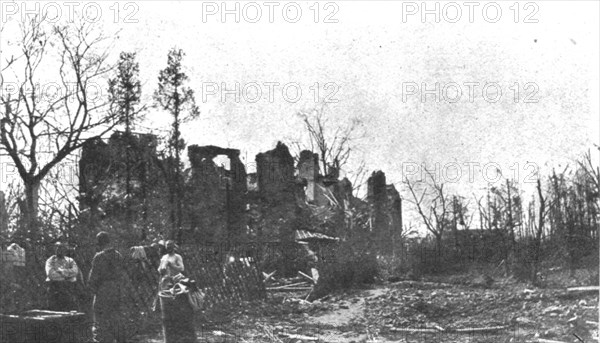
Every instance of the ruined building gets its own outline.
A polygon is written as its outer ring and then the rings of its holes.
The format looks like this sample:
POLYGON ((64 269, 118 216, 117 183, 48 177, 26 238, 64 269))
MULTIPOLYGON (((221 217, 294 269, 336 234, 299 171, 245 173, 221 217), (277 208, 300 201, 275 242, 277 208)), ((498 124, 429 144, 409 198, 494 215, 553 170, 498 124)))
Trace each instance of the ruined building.
POLYGON ((245 168, 239 157, 241 151, 234 149, 229 149, 212 146, 201 146, 193 145, 188 148, 188 157, 191 164, 191 177, 188 182, 189 200, 187 204, 189 219, 189 224, 192 230, 206 233, 202 239, 210 241, 219 241, 225 239, 230 242, 235 242, 245 232, 246 226, 244 215, 246 207, 247 177, 245 168), (220 155, 228 157, 229 167, 216 165, 214 159, 220 155))
POLYGON ((129 136, 121 132, 116 132, 106 142, 99 139, 87 142, 83 145, 79 166, 79 204, 85 226, 90 234, 98 230, 104 218, 119 222, 124 223, 132 241, 146 233, 146 226, 150 225, 159 226, 162 221, 155 209, 159 205, 161 197, 165 192, 159 181, 160 177, 157 154, 157 140, 154 135, 146 134, 133 134, 129 136))
POLYGON ((294 160, 285 144, 278 142, 275 149, 256 155, 257 179, 257 191, 251 206, 253 210, 253 219, 252 223, 257 232, 259 240, 277 240, 283 242, 290 242, 294 240, 294 230, 298 229, 301 211, 297 204, 297 198, 300 190, 299 185, 294 175, 294 160))
MULTIPOLYGON (((400 234, 402 226, 401 199, 394 187, 386 184, 385 175, 381 172, 374 173, 369 180, 368 202, 353 197, 353 186, 348 179, 339 180, 335 170, 329 175, 321 175, 319 168, 319 155, 309 151, 301 151, 296 164, 286 145, 280 142, 273 149, 256 155, 256 172, 248 174, 237 149, 193 145, 188 147, 189 169, 184 171, 183 186, 184 192, 182 221, 185 241, 204 243, 229 242, 233 244, 248 241, 275 242, 293 242, 298 236, 345 237, 349 228, 348 213, 368 206, 373 231, 378 239, 388 241, 400 234)), ((80 206, 94 225, 109 224, 113 227, 122 227, 124 231, 135 231, 130 235, 137 237, 145 230, 149 236, 166 235, 170 229, 168 189, 165 180, 165 164, 157 152, 156 138, 149 135, 126 137, 122 134, 115 134, 106 142, 100 140, 88 143, 83 148, 80 164, 80 206), (133 207, 130 221, 122 213, 128 204, 133 207), (131 194, 129 204, 124 200, 127 193, 131 194), (134 165, 127 167, 127 160, 134 165)))
POLYGON ((348 179, 339 180, 338 171, 332 168, 332 172, 327 175, 321 175, 319 168, 319 155, 307 150, 303 150, 300 154, 297 167, 298 173, 297 177, 302 183, 304 187, 304 195, 312 216, 315 218, 309 228, 321 233, 338 237, 343 236, 343 232, 345 225, 344 213, 352 203, 358 200, 352 196, 352 185, 348 179))
POLYGON ((391 251, 400 240, 402 232, 402 204, 400 195, 393 184, 387 185, 385 174, 381 171, 375 171, 368 180, 368 201, 370 209, 370 223, 371 229, 380 245, 387 251, 391 251))
POLYGON ((317 191, 319 179, 319 155, 307 150, 305 150, 300 153, 298 164, 298 178, 306 182, 305 189, 305 194, 306 198, 309 203, 323 203, 324 199, 318 195, 323 194, 317 191))
POLYGON ((259 153, 256 157, 258 191, 262 199, 272 202, 285 202, 293 200, 296 187, 294 173, 294 160, 290 153, 288 147, 279 141, 274 149, 263 153, 259 153))
POLYGON ((401 245, 401 241, 403 230, 402 205, 402 200, 399 193, 393 184, 389 184, 391 185, 387 185, 386 191, 387 195, 387 209, 389 224, 388 223, 389 234, 391 238, 392 245, 392 249, 399 247, 401 245))
POLYGON ((385 239, 386 233, 388 232, 389 224, 386 211, 385 211, 388 199, 387 198, 386 175, 381 171, 374 171, 368 180, 368 201, 370 205, 370 210, 371 228, 376 235, 378 239, 385 239))

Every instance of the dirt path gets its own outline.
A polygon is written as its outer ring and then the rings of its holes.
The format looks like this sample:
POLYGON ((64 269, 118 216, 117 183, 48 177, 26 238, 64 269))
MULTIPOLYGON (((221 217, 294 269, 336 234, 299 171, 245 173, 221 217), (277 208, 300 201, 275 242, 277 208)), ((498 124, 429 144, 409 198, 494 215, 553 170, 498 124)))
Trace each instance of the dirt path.
MULTIPOLYGON (((306 342, 316 341, 324 343, 355 342, 455 342, 459 343, 518 342, 534 341, 538 338, 567 342, 579 342, 574 335, 587 342, 597 335, 597 328, 589 323, 598 323, 598 295, 590 294, 573 297, 564 297, 564 289, 528 289, 523 285, 509 284, 497 285, 491 288, 431 283, 397 283, 384 285, 368 290, 358 290, 332 296, 325 300, 308 303, 287 295, 282 299, 273 298, 261 303, 248 304, 239 308, 226 310, 220 325, 206 326, 198 332, 199 342, 255 342, 259 343, 306 342), (454 332, 450 330, 497 327, 502 329, 489 332, 454 332), (410 328, 428 332, 407 332, 410 328)), ((162 343, 160 333, 141 338, 139 342, 162 343)))
POLYGON ((337 305, 337 307, 328 312, 321 315, 310 318, 309 322, 316 325, 336 327, 346 327, 351 325, 351 321, 364 314, 365 310, 365 298, 380 294, 385 291, 382 289, 377 289, 373 290, 368 290, 363 292, 358 296, 353 297, 349 299, 341 300, 337 305))

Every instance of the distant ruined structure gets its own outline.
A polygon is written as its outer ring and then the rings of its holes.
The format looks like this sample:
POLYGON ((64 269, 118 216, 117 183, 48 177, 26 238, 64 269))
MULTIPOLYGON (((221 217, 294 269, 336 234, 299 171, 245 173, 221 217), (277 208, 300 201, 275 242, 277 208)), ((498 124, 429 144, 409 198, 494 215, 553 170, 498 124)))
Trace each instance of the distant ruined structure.
POLYGON ((231 242, 235 242, 245 231, 244 213, 246 208, 247 176, 245 168, 239 157, 241 151, 234 149, 227 149, 214 146, 201 146, 193 145, 188 148, 188 157, 191 164, 191 176, 188 181, 190 194, 189 201, 189 226, 195 230, 205 230, 210 227, 217 228, 214 240, 226 239, 231 242), (229 169, 217 165, 213 160, 220 155, 225 155, 229 160, 229 169))
MULTIPOLYGON (((377 171, 369 178, 367 203, 353 196, 353 187, 348 179, 339 180, 335 170, 329 175, 321 175, 319 168, 319 155, 307 150, 301 152, 296 165, 287 146, 280 142, 273 149, 256 155, 256 172, 248 174, 240 158, 240 150, 220 147, 191 145, 187 148, 190 167, 184 171, 184 197, 183 222, 186 240, 205 242, 222 242, 267 241, 292 242, 300 236, 304 237, 312 232, 319 237, 343 237, 348 224, 348 211, 355 206, 368 208, 372 233, 377 240, 390 242, 400 237, 402 229, 402 208, 400 196, 393 185, 387 185, 384 172, 377 171)), ((169 226, 164 166, 157 150, 157 139, 151 135, 134 135, 129 137, 117 132, 106 142, 100 140, 88 143, 83 148, 80 164, 80 208, 88 217, 92 226, 122 221, 125 207, 133 205, 132 240, 145 235, 168 234, 169 226), (130 199, 129 204, 122 200, 129 186, 130 199)))
POLYGON ((385 174, 381 171, 375 171, 368 180, 368 201, 370 209, 370 223, 376 239, 379 243, 380 247, 389 252, 393 249, 395 243, 400 240, 402 231, 402 200, 399 193, 393 184, 387 185, 385 174))
POLYGON ((294 169, 294 160, 288 148, 285 144, 278 142, 276 147, 272 150, 263 153, 259 153, 256 157, 258 192, 263 199, 272 202, 286 202, 291 201, 294 197, 295 186, 294 169))

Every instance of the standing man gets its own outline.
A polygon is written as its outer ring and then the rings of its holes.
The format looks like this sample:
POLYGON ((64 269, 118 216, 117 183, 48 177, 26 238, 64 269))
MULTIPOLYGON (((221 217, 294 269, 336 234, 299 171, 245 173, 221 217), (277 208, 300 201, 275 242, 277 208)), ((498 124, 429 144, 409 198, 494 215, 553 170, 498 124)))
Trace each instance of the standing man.
POLYGON ((93 307, 94 335, 96 342, 107 343, 112 343, 116 340, 118 343, 125 342, 125 327, 121 312, 121 303, 124 268, 124 260, 120 253, 110 246, 110 238, 107 232, 99 232, 96 237, 98 247, 100 251, 94 257, 92 261, 92 266, 90 271, 88 284, 94 296, 93 307))
POLYGON ((66 312, 76 309, 74 298, 75 287, 77 278, 79 271, 77 265, 73 259, 66 256, 66 246, 61 242, 55 243, 55 255, 51 256, 46 262, 45 269, 47 277, 46 281, 48 284, 48 308, 52 311, 61 311, 66 312))
POLYGON ((175 246, 174 241, 170 240, 166 242, 166 255, 162 256, 158 270, 161 276, 173 277, 178 274, 184 272, 184 266, 182 258, 179 254, 175 253, 175 246))

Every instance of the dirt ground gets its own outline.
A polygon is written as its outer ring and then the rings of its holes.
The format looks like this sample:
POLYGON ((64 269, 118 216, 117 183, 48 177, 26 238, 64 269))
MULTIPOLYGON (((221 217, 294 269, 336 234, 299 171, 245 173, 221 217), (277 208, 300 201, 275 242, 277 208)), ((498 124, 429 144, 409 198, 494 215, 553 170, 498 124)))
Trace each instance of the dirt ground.
MULTIPOLYGON (((331 295, 311 303, 301 300, 306 295, 299 293, 273 293, 265 302, 247 303, 235 308, 221 308, 197 317, 197 334, 200 342, 398 342, 536 342, 546 340, 564 342, 591 342, 598 337, 598 293, 567 294, 565 287, 556 285, 543 288, 536 288, 508 279, 493 281, 469 277, 467 282, 460 278, 444 277, 420 281, 401 281, 393 283, 385 283, 366 289, 359 289, 331 295)), ((160 331, 149 335, 139 337, 139 342, 162 342, 160 331)))

